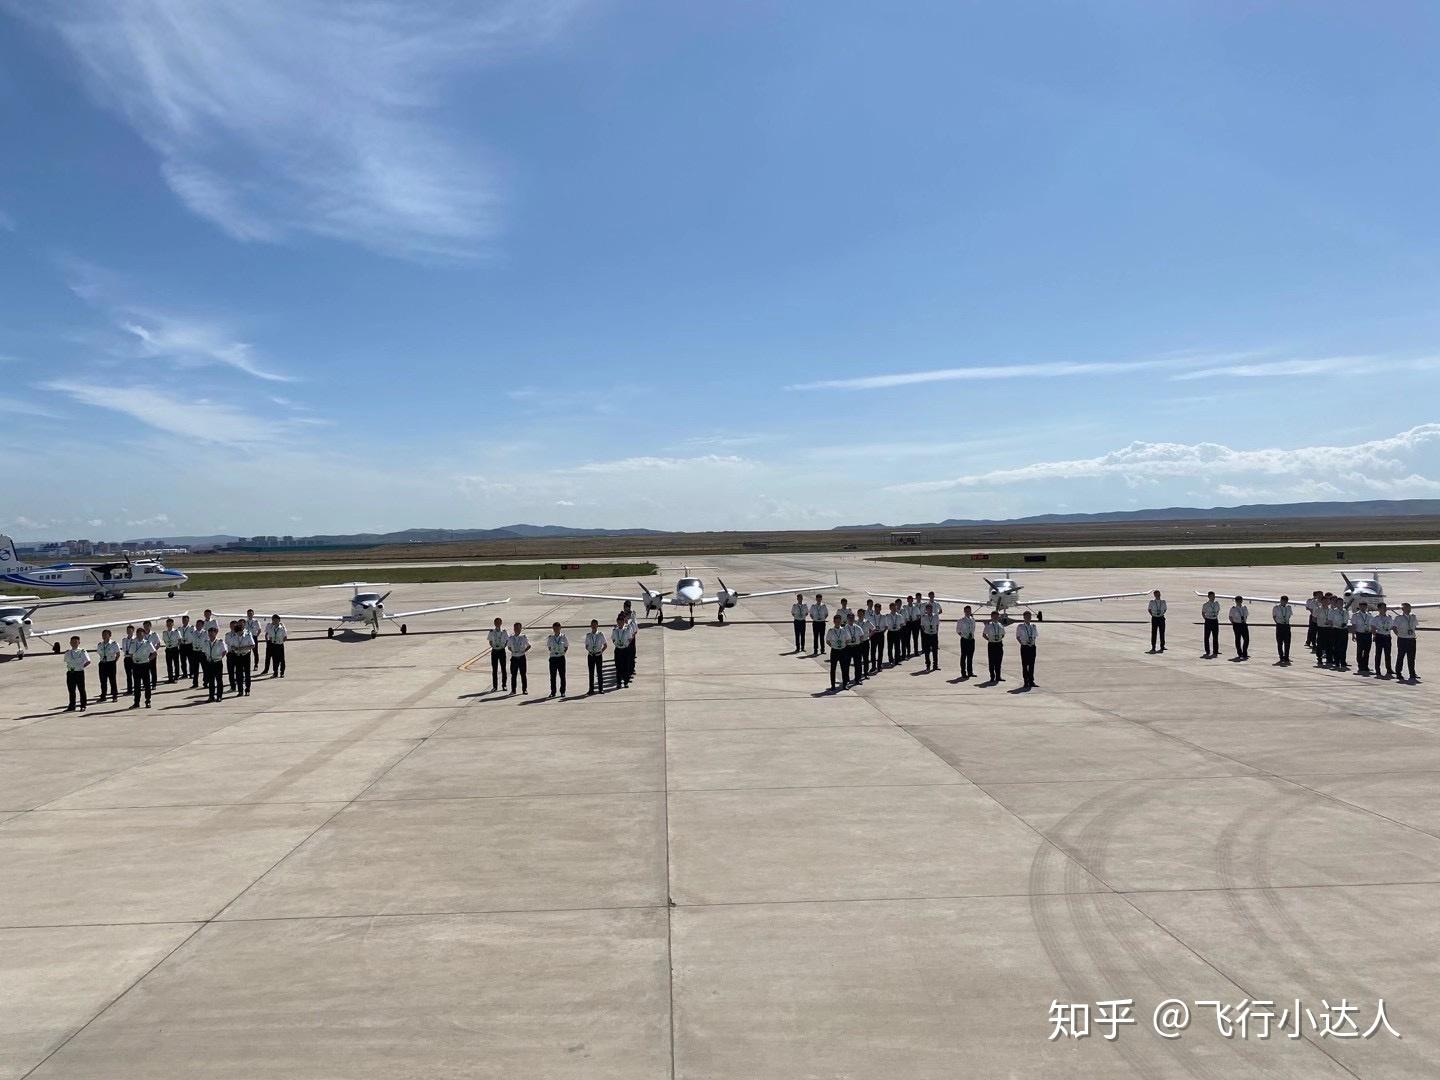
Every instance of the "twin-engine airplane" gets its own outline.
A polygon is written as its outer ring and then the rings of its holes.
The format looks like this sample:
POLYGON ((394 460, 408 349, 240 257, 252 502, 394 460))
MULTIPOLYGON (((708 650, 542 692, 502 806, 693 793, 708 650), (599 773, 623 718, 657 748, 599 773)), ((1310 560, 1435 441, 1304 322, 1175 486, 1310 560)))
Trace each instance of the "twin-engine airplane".
MULTIPOLYGON (((381 594, 370 590, 389 583, 351 582, 318 587, 328 589, 353 588, 349 613, 329 615, 280 613, 283 621, 315 621, 340 624, 355 623, 370 627, 371 638, 377 637, 382 619, 397 621, 413 617, 509 603, 511 598, 397 612, 387 612, 383 604, 392 591, 381 594)), ((241 613, 215 613, 222 618, 245 618, 241 613)), ((402 621, 399 627, 401 635, 408 633, 408 626, 402 621)), ((334 637, 337 629, 332 625, 327 631, 328 637, 334 637)))
MULTIPOLYGON (((1389 604, 1380 581, 1380 573, 1420 573, 1415 569, 1393 568, 1375 568, 1369 577, 1350 578, 1344 571, 1339 571, 1345 586, 1342 596, 1347 612, 1362 602, 1366 603, 1370 611, 1374 611, 1382 601, 1398 610, 1399 604, 1389 604)), ((1245 593, 1247 599, 1265 603, 1278 604, 1279 598, 1253 596, 1245 593)), ((1440 602, 1411 603, 1412 609, 1440 607, 1440 602)), ((1307 598, 1303 594, 1292 598, 1301 604, 1307 598)), ((1197 590, 1195 595, 1203 597, 1208 594, 1197 590)))
MULTIPOLYGON (((60 638, 83 631, 131 624, 141 625, 147 618, 155 625, 161 625, 166 618, 179 618, 182 613, 145 617, 130 617, 80 625, 45 629, 34 628, 31 618, 41 605, 27 603, 40 600, 35 596, 0 596, 0 645, 12 645, 16 647, 19 658, 23 658, 32 638, 60 638)), ((52 642, 53 652, 62 652, 60 640, 52 642)))
POLYGON ((189 579, 183 572, 166 568, 158 559, 132 559, 127 555, 123 561, 97 564, 60 563, 48 566, 36 566, 20 562, 12 538, 0 534, 0 585, 15 585, 25 589, 40 590, 78 595, 90 594, 95 600, 119 598, 130 592, 166 592, 170 598, 189 579))
MULTIPOLYGON (((642 603, 646 614, 654 612, 657 624, 662 621, 664 607, 688 608, 691 625, 695 620, 695 608, 714 604, 718 609, 718 621, 723 624, 725 611, 736 606, 740 600, 745 599, 797 593, 830 587, 829 583, 797 585, 779 589, 760 591, 731 590, 718 578, 720 589, 713 595, 707 596, 701 579, 692 575, 692 567, 662 569, 678 570, 683 576, 678 579, 674 590, 656 591, 637 581, 641 593, 640 597, 603 594, 557 592, 546 591, 536 582, 539 595, 579 599, 605 600, 642 603)), ((712 567, 696 567, 701 570, 717 569, 712 567)), ((834 585, 839 585, 837 572, 834 585)))
MULTIPOLYGON (((1027 600, 1019 597, 1024 586, 1014 580, 1013 575, 1021 573, 1037 573, 1039 570, 1006 570, 996 579, 981 576, 989 588, 988 598, 983 600, 935 596, 936 600, 946 604, 969 605, 975 608, 990 607, 1000 612, 1003 618, 1011 608, 1037 608, 1043 605, 1127 598, 1145 595, 1141 592, 1130 592, 1050 598, 1042 600, 1027 600)), ((868 596, 892 599, 904 599, 904 594, 890 594, 869 592, 868 596)))

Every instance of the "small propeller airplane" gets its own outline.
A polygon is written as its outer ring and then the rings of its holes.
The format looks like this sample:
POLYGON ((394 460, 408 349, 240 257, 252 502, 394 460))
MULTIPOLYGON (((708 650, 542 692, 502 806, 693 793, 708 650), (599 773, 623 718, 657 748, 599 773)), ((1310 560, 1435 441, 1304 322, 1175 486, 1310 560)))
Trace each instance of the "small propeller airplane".
MULTIPOLYGON (((713 595, 707 596, 701 579, 693 575, 692 567, 659 568, 679 572, 682 576, 677 580, 674 590, 654 591, 639 581, 640 597, 605 594, 559 592, 545 591, 537 581, 537 593, 544 596, 643 603, 646 615, 654 611, 657 624, 663 621, 663 607, 688 608, 691 625, 695 623, 695 608, 714 604, 718 609, 718 621, 723 624, 725 611, 736 606, 739 600, 780 595, 830 587, 829 583, 799 585, 779 589, 760 591, 743 591, 729 589, 721 579, 717 579, 721 588, 713 595)), ((694 570, 711 570, 715 567, 695 567, 694 570)), ((834 584, 839 585, 837 572, 834 584)))
MULTIPOLYGON (((1380 602, 1389 603, 1380 580, 1381 573, 1394 574, 1421 573, 1418 569, 1381 567, 1373 569, 1368 577, 1351 578, 1345 571, 1335 571, 1341 575, 1345 587, 1341 595, 1348 612, 1361 602, 1365 602, 1373 613, 1380 602)), ((1273 604, 1279 603, 1278 597, 1264 597, 1245 594, 1246 599, 1273 604)), ((1412 603, 1412 609, 1440 607, 1440 602, 1412 603)), ((1293 598, 1302 604, 1307 597, 1302 594, 1293 598)), ((1196 596, 1204 597, 1209 594, 1196 590, 1196 596)), ((1216 590, 1219 595, 1227 594, 1216 590)))
MULTIPOLYGON (((60 638, 83 631, 132 624, 139 625, 148 620, 158 627, 167 618, 179 619, 184 613, 173 613, 168 615, 129 617, 79 625, 39 630, 33 626, 32 617, 41 605, 37 596, 22 595, 18 596, 0 596, 0 645, 14 645, 17 649, 17 658, 24 658, 32 638, 60 638)), ((51 641, 53 653, 62 652, 60 640, 51 641)))
MULTIPOLYGON (((1141 592, 1129 592, 1049 598, 1042 600, 1023 600, 1020 595, 1024 586, 1014 580, 1014 575, 1024 573, 1038 573, 1040 570, 1005 570, 997 578, 982 577, 989 589, 987 599, 965 599, 936 596, 936 600, 946 604, 969 605, 976 608, 988 606, 1000 612, 1003 618, 1008 618, 1007 612, 1014 608, 1038 608, 1043 605, 1106 600, 1137 597, 1145 594, 1141 592)), ((891 599, 903 599, 905 594, 893 594, 869 592, 868 596, 891 599)))
POLYGON ((0 585, 17 585, 23 588, 78 595, 89 594, 94 600, 117 599, 131 592, 166 592, 171 599, 188 578, 182 571, 166 568, 159 559, 131 559, 128 555, 121 561, 96 564, 60 563, 48 566, 34 566, 20 561, 11 537, 0 534, 0 585))
MULTIPOLYGON (((392 590, 382 593, 371 591, 389 583, 350 582, 318 587, 325 589, 353 589, 349 613, 330 615, 279 613, 284 621, 316 621, 341 624, 356 623, 369 627, 371 638, 377 637, 382 619, 396 621, 414 617, 509 603, 511 598, 397 612, 386 612, 384 605, 392 590)), ((242 613, 216 613, 218 618, 245 618, 242 613)), ((399 628, 401 634, 408 634, 408 625, 401 621, 399 628)), ((334 638, 336 627, 332 626, 327 629, 327 636, 334 638)))

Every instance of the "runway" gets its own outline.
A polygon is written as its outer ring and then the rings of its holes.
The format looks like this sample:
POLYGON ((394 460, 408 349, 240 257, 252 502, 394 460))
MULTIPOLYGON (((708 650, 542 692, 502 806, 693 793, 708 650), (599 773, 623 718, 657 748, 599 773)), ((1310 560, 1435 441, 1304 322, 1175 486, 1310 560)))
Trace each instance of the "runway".
MULTIPOLYGON (((290 675, 215 705, 164 683, 151 711, 109 705, 67 715, 60 659, 42 652, 0 666, 0 1078, 603 1078, 953 1080, 957 1077, 1433 1077, 1440 1069, 1440 672, 1431 662, 1440 635, 1422 636, 1415 687, 1311 668, 1297 633, 1294 667, 1274 667, 1268 628, 1254 629, 1251 662, 1201 661, 1196 588, 1304 596, 1337 575, 1312 567, 1047 571, 1024 583, 1033 594, 1162 588, 1171 604, 1168 652, 1150 656, 1143 598, 1049 609, 1041 626, 1037 689, 1022 693, 1012 636, 1002 685, 960 684, 953 607, 946 609, 941 672, 925 676, 918 659, 833 696, 820 660, 793 653, 787 596, 740 604, 725 625, 676 623, 640 631, 636 684, 601 697, 548 700, 543 654, 532 654, 529 697, 492 695, 482 633, 496 609, 442 615, 372 639, 291 624, 290 675), (1206 1002, 1268 1001, 1315 1010, 1344 996, 1368 1025, 1381 998, 1399 1037, 1223 1037, 1206 1002), (1051 1004, 1131 999, 1136 1021, 1113 1038, 1051 1039, 1051 1004), (1176 1039, 1156 1034, 1151 1015, 1164 998, 1190 1002, 1193 1021, 1176 1039)), ((765 589, 840 571, 843 595, 862 608, 866 589, 966 594, 975 572, 789 554, 701 558, 737 589, 765 589)), ((570 691, 585 689, 578 626, 613 622, 616 604, 537 597, 531 582, 478 587, 515 600, 498 614, 526 622, 538 647, 551 618, 571 626, 570 691)), ((65 618, 186 609, 316 610, 317 589, 149 597, 65 608, 65 618)), ((461 602, 474 582, 397 586, 407 608, 461 602)), ((1414 600, 1440 599, 1440 564, 1403 582, 1414 600)), ((585 580, 584 591, 629 591, 634 582, 585 580)))

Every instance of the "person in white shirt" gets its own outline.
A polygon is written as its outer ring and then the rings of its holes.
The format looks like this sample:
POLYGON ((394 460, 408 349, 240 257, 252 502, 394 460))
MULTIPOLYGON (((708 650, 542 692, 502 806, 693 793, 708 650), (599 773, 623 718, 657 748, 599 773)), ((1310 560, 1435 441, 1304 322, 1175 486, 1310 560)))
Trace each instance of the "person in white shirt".
POLYGON ((1323 606, 1323 590, 1314 590, 1312 597, 1306 600, 1304 605, 1308 614, 1305 647, 1315 651, 1318 647, 1317 641, 1320 610, 1323 606))
POLYGON ((490 650, 492 682, 492 693, 502 690, 508 690, 508 682, 506 652, 509 636, 503 627, 503 620, 497 616, 493 621, 493 627, 487 634, 487 640, 490 650))
POLYGON ((923 613, 922 594, 918 589, 914 595, 910 613, 910 634, 912 655, 921 649, 920 633, 921 634, 920 620, 923 613))
POLYGON ((161 636, 164 648, 167 676, 167 683, 172 684, 176 682, 180 674, 181 664, 181 644, 180 635, 173 618, 166 618, 166 627, 161 636))
POLYGON ((802 652, 805 646, 806 632, 806 625, 809 609, 802 594, 796 594, 796 600, 791 609, 795 644, 794 651, 797 655, 802 652))
POLYGON ((86 650, 80 647, 80 639, 78 635, 71 637, 69 650, 64 653, 68 702, 67 711, 76 711, 78 695, 78 711, 87 711, 88 701, 84 669, 89 666, 90 660, 86 650))
POLYGON ((901 661, 899 603, 892 600, 882 618, 882 622, 886 644, 886 654, 888 662, 891 667, 898 666, 901 661))
POLYGON ((152 688, 157 687, 159 683, 158 674, 158 664, 162 643, 161 636, 154 629, 150 620, 145 620, 139 633, 146 637, 150 642, 152 648, 149 655, 150 683, 152 688))
POLYGON ((934 610, 933 605, 927 602, 922 613, 920 623, 922 648, 926 672, 940 671, 939 650, 940 615, 934 610))
MULTIPOLYGON (((626 601, 623 606, 622 612, 630 628, 629 640, 626 646, 627 683, 635 678, 637 654, 639 622, 630 602, 626 601)), ((663 606, 659 606, 656 612, 656 625, 660 625, 663 621, 663 606)))
POLYGON ((822 594, 815 594, 814 603, 809 607, 808 616, 812 625, 812 655, 820 655, 825 651, 828 625, 830 619, 828 606, 824 603, 822 594))
POLYGON ((853 610, 848 613, 846 626, 849 643, 853 684, 859 685, 865 678, 865 657, 868 635, 862 620, 853 610))
POLYGON ((1376 614, 1370 620, 1373 642, 1374 661, 1373 666, 1375 679, 1393 678, 1392 635, 1394 620, 1384 601, 1379 601, 1376 614), (1381 672, 1382 659, 1385 667, 1385 674, 1381 672))
POLYGON ((635 656, 634 643, 637 630, 634 620, 626 620, 623 611, 617 618, 616 625, 611 634, 611 642, 615 651, 614 662, 617 687, 628 687, 634 675, 633 665, 635 656))
POLYGON ((1404 679, 1404 669, 1408 660, 1410 674, 1408 682, 1413 683, 1418 681, 1415 665, 1418 618, 1412 611, 1410 603, 1406 602, 1401 604, 1401 614, 1394 617, 1393 628, 1396 639, 1396 656, 1395 673, 1397 681, 1404 679))
POLYGON ((1349 671, 1348 655, 1350 631, 1345 599, 1331 596, 1330 615, 1329 623, 1332 631, 1333 665, 1337 670, 1349 671))
POLYGON ((943 608, 939 600, 936 599, 936 594, 931 590, 927 595, 927 600, 936 615, 940 617, 943 613, 943 608))
POLYGON ((121 655, 121 649, 118 643, 112 640, 112 631, 106 628, 102 633, 100 642, 95 646, 98 664, 99 690, 98 701, 104 702, 107 683, 110 690, 110 698, 112 702, 118 701, 117 678, 116 679, 117 664, 121 655))
POLYGON ((1362 676, 1370 676, 1370 655, 1372 642, 1371 615, 1366 601, 1358 602, 1350 617, 1350 626, 1354 634, 1356 650, 1356 674, 1362 676))
POLYGON ((155 657, 155 645, 150 634, 140 633, 131 638, 131 661, 133 685, 131 709, 140 709, 143 694, 145 707, 150 709, 153 688, 151 660, 155 657))
POLYGON ((216 702, 223 700, 224 683, 222 676, 222 667, 225 661, 227 645, 220 636, 217 626, 208 626, 204 643, 205 675, 205 682, 208 694, 207 701, 216 702))
POLYGON ((973 615, 971 606, 965 605, 961 618, 956 621, 956 632, 960 639, 960 648, 961 682, 975 677, 973 667, 975 647, 976 620, 973 615))
MULTIPOLYGON (((244 625, 245 630, 250 634, 255 644, 251 662, 252 671, 260 660, 260 646, 264 639, 263 626, 256 616, 254 609, 247 609, 244 625)), ((268 656, 261 674, 267 674, 269 670, 268 656)))
POLYGON ((1290 665, 1291 623, 1293 611, 1288 596, 1282 595, 1279 602, 1272 609, 1272 619, 1274 624, 1277 653, 1277 665, 1286 666, 1290 665))
POLYGON ((1035 676, 1035 665, 1037 650, 1038 627, 1032 620, 1031 611, 1025 610, 1021 624, 1016 628, 1016 638, 1020 651, 1023 687, 1028 689, 1036 687, 1035 676))
POLYGON ((507 648, 510 654, 510 692, 512 696, 518 690, 528 697, 528 676, 526 655, 531 647, 528 638, 523 632, 523 624, 518 621, 514 623, 512 632, 507 641, 507 648))
POLYGON ((217 630, 217 638, 219 625, 210 609, 205 609, 202 618, 196 621, 192 629, 192 647, 194 663, 191 671, 192 689, 197 687, 197 680, 208 678, 210 645, 209 630, 213 628, 217 630))
POLYGON ((196 642, 194 629, 191 624, 189 613, 182 615, 178 629, 179 637, 180 678, 190 677, 194 658, 194 649, 196 642))
POLYGON ((1152 598, 1147 604, 1147 609, 1150 616, 1150 653, 1165 652, 1166 613, 1168 606, 1166 601, 1162 599, 1161 590, 1155 589, 1152 598))
POLYGON ((264 633, 267 645, 266 664, 270 669, 270 678, 284 678, 286 671, 286 643, 289 632, 282 622, 280 614, 272 614, 271 622, 266 625, 264 633))
POLYGON ((1218 656, 1218 622, 1220 607, 1214 592, 1209 591, 1205 602, 1202 606, 1202 615, 1204 650, 1202 658, 1214 658, 1218 656))
POLYGON ((589 631, 584 640, 587 662, 588 689, 587 695, 604 692, 604 653, 609 648, 605 635, 599 628, 598 620, 592 620, 589 631))
POLYGON ((987 656, 990 681, 991 686, 1003 680, 1003 665, 1005 626, 997 609, 992 611, 989 620, 984 624, 982 633, 987 642, 987 656))
POLYGON ((885 659, 886 631, 886 617, 878 601, 875 601, 869 621, 870 637, 868 643, 870 667, 871 672, 877 672, 883 668, 885 659))
POLYGON ((830 686, 832 691, 836 690, 836 672, 839 668, 842 679, 840 689, 848 689, 850 682, 850 664, 848 644, 848 631, 838 611, 833 618, 833 625, 827 633, 827 643, 829 647, 830 665, 830 686))
POLYGON ((1248 608, 1244 602, 1243 597, 1237 595, 1234 599, 1234 603, 1230 609, 1228 615, 1234 637, 1236 653, 1235 659, 1239 661, 1248 661, 1249 630, 1248 625, 1248 608))
POLYGON ((566 653, 568 649, 568 638, 564 635, 562 624, 557 621, 552 624, 551 633, 546 640, 550 686, 549 697, 554 698, 557 692, 557 678, 560 697, 566 697, 566 653))
POLYGON ((241 696, 249 696, 251 690, 253 658, 256 647, 256 640, 249 630, 246 620, 237 620, 235 624, 234 641, 227 644, 235 658, 235 686, 237 694, 241 696))
POLYGON ((126 633, 120 644, 122 662, 126 685, 125 695, 130 696, 133 692, 135 681, 132 656, 137 628, 132 624, 126 626, 126 633))

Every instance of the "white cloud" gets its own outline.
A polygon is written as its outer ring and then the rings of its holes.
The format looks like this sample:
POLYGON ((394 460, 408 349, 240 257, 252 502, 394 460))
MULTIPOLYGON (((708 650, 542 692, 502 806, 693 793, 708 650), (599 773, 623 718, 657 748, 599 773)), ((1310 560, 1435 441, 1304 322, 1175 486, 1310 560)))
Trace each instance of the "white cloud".
POLYGON ((189 209, 241 241, 275 241, 303 232, 406 256, 474 254, 493 233, 500 185, 494 168, 476 148, 460 146, 436 121, 445 76, 547 41, 563 26, 578 0, 480 0, 418 5, 395 0, 239 0, 192 3, 169 0, 86 0, 38 5, 7 0, 14 12, 53 29, 75 54, 98 102, 122 115, 157 154, 165 182, 189 209))
POLYGON ((1254 363, 1231 364, 1188 371, 1172 376, 1173 381, 1186 381, 1223 377, 1250 378, 1295 377, 1326 375, 1338 375, 1364 377, 1403 370, 1422 371, 1440 367, 1440 357, 1426 357, 1410 359, 1385 358, 1366 355, 1354 355, 1304 359, 1293 359, 1254 363))
POLYGON ((0 396, 0 414, 23 416, 48 419, 60 419, 61 415, 47 408, 28 401, 6 396, 0 396))
POLYGON ((44 384, 43 388, 64 394, 82 404, 119 413, 166 434, 213 444, 247 448, 258 446, 287 435, 288 430, 285 424, 249 413, 225 403, 171 394, 157 387, 135 384, 80 383, 58 380, 44 384))
POLYGON ((17 229, 17 224, 13 216, 3 210, 0 210, 0 230, 13 232, 17 229))
POLYGON ((143 356, 173 362, 181 366, 217 365, 230 367, 254 377, 269 381, 289 382, 295 379, 261 367, 257 362, 252 345, 235 339, 222 327, 208 321, 131 308, 132 320, 120 322, 120 328, 135 340, 143 356))
POLYGON ((1232 483, 1235 477, 1285 479, 1287 491, 1300 481, 1342 485, 1337 490, 1412 495, 1440 491, 1440 482, 1416 472, 1418 455, 1440 441, 1440 424, 1423 424, 1392 436, 1347 446, 1316 446, 1290 449, 1274 448, 1239 450, 1215 443, 1171 443, 1137 442, 1096 457, 1043 462, 947 479, 894 485, 886 490, 908 493, 938 492, 982 486, 1102 478, 1112 478, 1134 485, 1189 476, 1232 483))
POLYGON ((653 471, 669 472, 699 468, 715 468, 732 469, 753 467, 754 462, 736 455, 709 454, 687 458, 638 456, 615 460, 591 462, 575 466, 572 471, 584 473, 635 473, 653 471))

